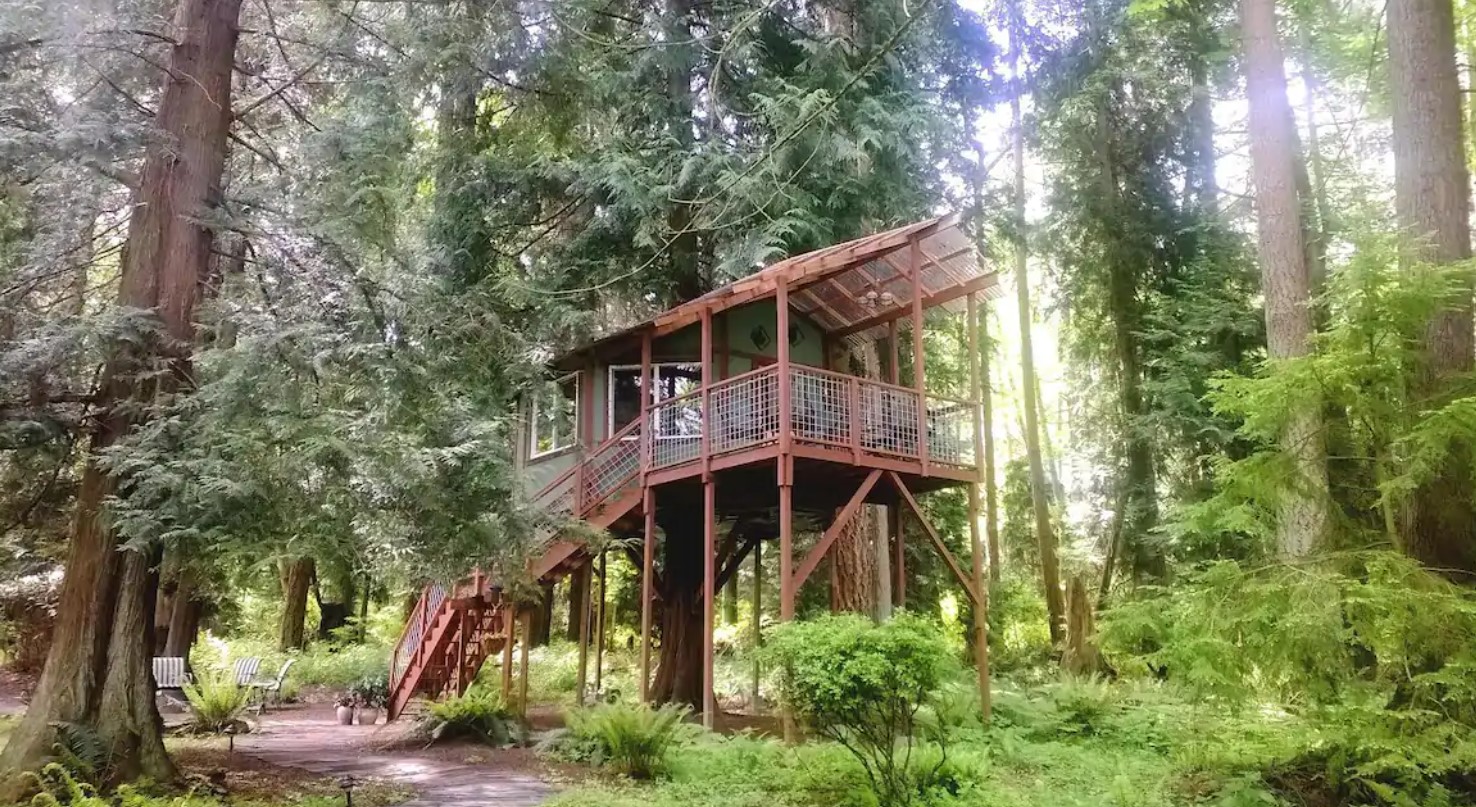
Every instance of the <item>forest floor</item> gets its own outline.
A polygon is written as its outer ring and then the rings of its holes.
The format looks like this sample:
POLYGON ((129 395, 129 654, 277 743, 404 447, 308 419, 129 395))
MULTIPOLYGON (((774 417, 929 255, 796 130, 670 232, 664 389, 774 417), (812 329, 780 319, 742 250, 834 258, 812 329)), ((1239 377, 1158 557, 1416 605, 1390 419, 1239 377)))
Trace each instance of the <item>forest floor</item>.
POLYGON ((551 797, 556 788, 546 780, 555 774, 526 749, 495 750, 480 746, 449 744, 423 750, 410 739, 403 724, 373 726, 339 726, 334 717, 332 704, 290 708, 265 715, 252 733, 237 737, 237 752, 275 765, 297 768, 323 776, 394 783, 415 790, 416 796, 406 807, 480 807, 491 803, 505 807, 536 807, 551 797))

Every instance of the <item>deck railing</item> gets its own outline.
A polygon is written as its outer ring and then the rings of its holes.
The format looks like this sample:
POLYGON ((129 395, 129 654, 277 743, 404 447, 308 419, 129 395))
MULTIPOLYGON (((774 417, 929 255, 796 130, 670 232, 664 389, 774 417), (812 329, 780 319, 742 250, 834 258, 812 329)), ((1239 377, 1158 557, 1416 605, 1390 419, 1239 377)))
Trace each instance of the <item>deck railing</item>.
MULTIPOLYGON (((793 366, 789 369, 791 394, 791 433, 794 441, 849 450, 856 456, 874 455, 916 460, 926 455, 929 463, 974 468, 973 403, 930 394, 919 398, 917 390, 816 368, 793 366), (925 406, 925 417, 919 418, 919 406, 925 406)), ((777 440, 780 425, 778 391, 779 367, 769 366, 715 383, 708 391, 712 428, 709 438, 709 454, 716 456, 777 440)), ((701 389, 658 402, 649 411, 652 470, 675 467, 701 459, 703 430, 707 423, 701 389)))
POLYGON ((392 692, 396 690, 410 667, 429 631, 432 622, 436 617, 446 597, 445 589, 439 585, 430 585, 425 588, 401 635, 392 655, 390 688, 392 692))

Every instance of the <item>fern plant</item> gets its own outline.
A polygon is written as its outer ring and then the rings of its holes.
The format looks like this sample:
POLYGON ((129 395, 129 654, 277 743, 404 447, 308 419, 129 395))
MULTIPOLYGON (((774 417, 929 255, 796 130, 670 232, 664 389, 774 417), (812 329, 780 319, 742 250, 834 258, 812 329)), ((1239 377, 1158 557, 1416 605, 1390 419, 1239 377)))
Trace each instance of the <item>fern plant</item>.
POLYGON ((422 718, 419 729, 429 745, 440 741, 462 739, 480 742, 497 747, 512 743, 518 731, 515 718, 496 695, 473 688, 464 695, 433 704, 422 718))
POLYGON ((567 715, 567 741, 572 748, 584 748, 589 761, 634 779, 652 779, 665 772, 669 751, 682 741, 683 722, 689 713, 688 707, 670 704, 654 709, 646 705, 603 704, 588 709, 573 711, 567 715))
POLYGON ((209 733, 222 733, 227 727, 240 724, 239 718, 250 704, 250 690, 237 684, 234 672, 228 668, 220 668, 204 672, 182 688, 195 718, 192 725, 193 730, 209 733))

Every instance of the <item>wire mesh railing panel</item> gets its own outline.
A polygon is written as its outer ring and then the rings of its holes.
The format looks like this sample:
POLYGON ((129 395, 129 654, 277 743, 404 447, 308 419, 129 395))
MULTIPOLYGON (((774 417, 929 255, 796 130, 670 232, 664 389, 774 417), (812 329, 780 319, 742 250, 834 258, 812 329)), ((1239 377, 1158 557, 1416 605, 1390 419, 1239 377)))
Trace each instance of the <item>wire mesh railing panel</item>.
POLYGON ((659 402, 651 410, 652 435, 651 462, 653 468, 666 468, 685 463, 700 457, 703 421, 702 398, 700 394, 689 394, 659 402))
POLYGON ((394 660, 395 666, 393 680, 397 687, 408 672, 411 663, 418 655, 430 626, 434 621, 446 596, 444 588, 438 585, 430 587, 423 593, 419 607, 406 627, 404 640, 394 660))
POLYGON ((929 461, 973 468, 976 463, 974 437, 974 416, 972 405, 959 401, 929 397, 927 401, 928 447, 929 461))
POLYGON ((709 393, 713 427, 710 437, 710 451, 716 455, 777 439, 779 423, 778 400, 778 375, 772 367, 716 385, 709 393))
POLYGON ((640 471, 640 453, 639 430, 636 430, 634 439, 620 440, 606 445, 587 460, 583 471, 584 491, 582 502, 584 507, 593 506, 625 487, 640 471))
POLYGON ((798 368, 792 368, 791 373, 791 426, 794 437, 801 440, 844 445, 850 442, 850 429, 849 376, 798 368))
POLYGON ((918 395, 913 391, 862 379, 860 383, 859 397, 862 449, 869 452, 909 457, 919 457, 918 395))

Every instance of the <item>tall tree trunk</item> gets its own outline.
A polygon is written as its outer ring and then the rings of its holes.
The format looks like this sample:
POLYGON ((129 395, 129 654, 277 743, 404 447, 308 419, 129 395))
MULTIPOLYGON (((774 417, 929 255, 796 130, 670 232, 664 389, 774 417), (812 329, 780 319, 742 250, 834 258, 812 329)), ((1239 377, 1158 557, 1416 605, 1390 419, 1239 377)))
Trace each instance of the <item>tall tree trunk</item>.
POLYGON ((283 651, 305 648, 305 625, 308 595, 315 572, 315 561, 308 556, 286 561, 282 581, 284 603, 279 630, 279 649, 283 651))
POLYGON ((555 585, 552 581, 542 583, 540 587, 540 600, 530 641, 532 646, 543 646, 549 643, 551 635, 555 597, 555 585))
POLYGON ((740 586, 740 574, 734 572, 723 591, 723 606, 722 611, 724 624, 735 625, 738 621, 740 586))
POLYGON ((173 597, 167 637, 163 649, 163 655, 188 659, 197 635, 204 604, 196 596, 197 590, 192 580, 183 575, 179 580, 173 597))
MULTIPOLYGON (((835 613, 855 613, 875 615, 877 610, 876 541, 878 534, 885 535, 886 515, 884 506, 863 504, 838 536, 829 553, 832 564, 831 610, 835 613)), ((868 342, 856 352, 864 378, 880 379, 882 372, 880 351, 876 342, 868 342)), ((828 368, 837 372, 849 372, 852 366, 852 352, 839 343, 827 359, 828 368)), ((885 540, 879 545, 885 547, 885 540)))
MULTIPOLYGON (((1298 178, 1305 175, 1295 123, 1288 98, 1282 50, 1278 42, 1275 0, 1240 0, 1250 118, 1250 140, 1269 357, 1276 360, 1307 355, 1314 330, 1307 238, 1298 178)), ((1277 549, 1287 557, 1305 556, 1319 545, 1327 528, 1327 482, 1326 455, 1320 405, 1314 401, 1300 404, 1290 412, 1282 436, 1283 449, 1294 458, 1298 475, 1285 485, 1277 528, 1277 549)))
POLYGON ((704 571, 703 558, 703 509, 698 498, 686 506, 668 505, 658 513, 664 534, 659 617, 660 636, 659 660, 650 696, 656 703, 681 703, 700 708, 702 703, 703 665, 702 583, 704 571))
MULTIPOLYGON (((120 260, 119 306, 153 311, 163 326, 166 344, 117 346, 103 373, 101 401, 91 445, 94 457, 129 431, 135 404, 151 399, 158 388, 137 382, 138 374, 162 358, 173 362, 174 376, 157 387, 189 383, 188 349, 194 338, 193 314, 200 281, 208 266, 213 234, 204 225, 222 179, 230 118, 231 78, 241 0, 181 0, 175 18, 174 44, 155 123, 165 136, 146 153, 130 218, 127 245, 120 260)), ((154 586, 148 554, 117 551, 116 537, 97 516, 114 483, 93 460, 83 471, 59 604, 53 645, 31 706, 0 756, 0 771, 9 774, 35 767, 50 753, 54 722, 70 722, 93 726, 108 743, 119 775, 143 774, 164 781, 176 775, 163 747, 150 666, 154 586)))
MULTIPOLYGON (((1022 82, 1011 97, 1014 175, 1013 224, 1014 229, 1016 289, 1022 360, 1022 401, 1024 434, 1029 468, 1033 518, 1038 544, 1051 641, 1056 645, 1063 641, 1065 617, 1057 554, 1057 544, 1050 515, 1046 477, 1038 417, 1037 384, 1033 353, 1026 228, 1024 139, 1021 106, 1022 82)), ((1019 82, 1019 59, 1023 38, 1023 21, 1018 0, 1011 0, 1011 47, 1012 71, 1019 82)))
POLYGON ((584 621, 588 616, 583 605, 585 598, 585 592, 588 584, 586 576, 579 574, 573 574, 568 577, 567 593, 568 615, 565 633, 566 640, 573 643, 579 643, 582 632, 584 621))
MULTIPOLYGON (((1450 0, 1393 0, 1387 5, 1395 178, 1395 207, 1398 221, 1410 244, 1403 258, 1410 263, 1446 264, 1470 258, 1469 179, 1464 156, 1460 90, 1455 59, 1454 13, 1450 0)), ((1425 564, 1462 578, 1476 572, 1476 491, 1472 491, 1472 454, 1463 448, 1455 450, 1435 477, 1414 492, 1400 527, 1405 551, 1425 564)), ((1473 319, 1471 274, 1467 272, 1459 299, 1439 312, 1428 322, 1418 393, 1428 401, 1442 394, 1445 382, 1473 369, 1473 319)))
MULTIPOLYGON (((981 427, 983 431, 983 457, 979 459, 983 467, 983 482, 985 497, 986 521, 985 533, 990 583, 999 583, 1001 572, 995 462, 996 452, 993 428, 992 378, 991 374, 993 345, 988 333, 989 308, 987 300, 979 318, 979 358, 982 387, 981 394, 981 427)), ((980 110, 971 105, 966 108, 963 122, 966 134, 975 151, 977 164, 970 179, 974 217, 972 237, 976 258, 982 271, 989 271, 986 257, 989 253, 984 229, 983 212, 985 208, 985 184, 988 177, 983 143, 976 136, 974 122, 980 110)))

